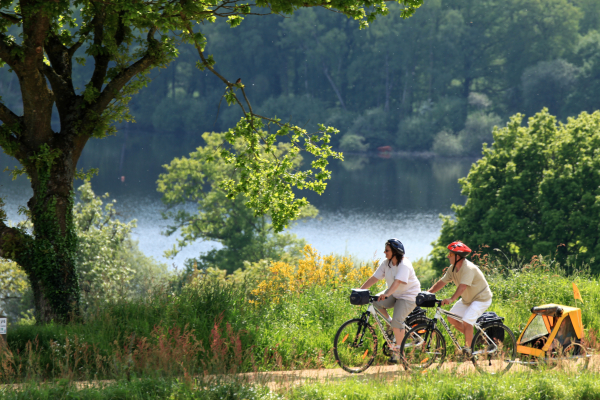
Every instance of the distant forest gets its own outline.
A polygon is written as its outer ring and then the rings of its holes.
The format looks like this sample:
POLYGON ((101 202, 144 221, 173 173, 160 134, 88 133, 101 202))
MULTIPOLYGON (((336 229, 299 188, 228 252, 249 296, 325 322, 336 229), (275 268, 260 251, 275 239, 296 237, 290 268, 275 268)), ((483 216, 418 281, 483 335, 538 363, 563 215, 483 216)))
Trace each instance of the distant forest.
MULTIPOLYGON (((320 123, 337 127, 342 132, 334 138, 333 146, 347 150, 363 151, 387 145, 398 151, 430 151, 453 156, 480 153, 482 142, 491 142, 491 127, 505 123, 510 115, 519 112, 529 116, 545 107, 562 120, 585 111, 600 109, 600 0, 427 0, 411 19, 401 20, 398 6, 390 6, 390 15, 377 19, 368 29, 359 30, 356 22, 321 8, 300 10, 292 17, 246 18, 240 27, 232 28, 221 22, 206 25, 204 32, 208 39, 207 53, 214 55, 217 69, 231 81, 241 78, 258 113, 291 121, 310 130, 320 123)), ((183 135, 225 130, 240 120, 240 110, 222 103, 217 116, 217 108, 225 87, 217 78, 196 68, 197 54, 191 47, 183 47, 178 59, 166 69, 152 72, 152 82, 131 100, 130 106, 137 123, 130 128, 156 135, 183 135)), ((21 110, 18 79, 4 67, 0 72, 0 94, 4 102, 15 111, 21 110)), ((91 73, 94 61, 89 58, 87 66, 78 68, 81 77, 91 73)))

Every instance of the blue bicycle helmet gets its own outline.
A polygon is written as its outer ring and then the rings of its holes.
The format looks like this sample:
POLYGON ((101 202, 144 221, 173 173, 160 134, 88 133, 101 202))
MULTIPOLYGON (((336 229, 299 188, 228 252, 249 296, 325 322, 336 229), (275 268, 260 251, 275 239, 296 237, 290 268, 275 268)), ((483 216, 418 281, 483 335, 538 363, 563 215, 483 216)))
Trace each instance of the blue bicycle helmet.
POLYGON ((403 255, 405 254, 405 250, 403 245, 401 241, 395 238, 394 238, 387 240, 386 245, 389 245, 403 255))

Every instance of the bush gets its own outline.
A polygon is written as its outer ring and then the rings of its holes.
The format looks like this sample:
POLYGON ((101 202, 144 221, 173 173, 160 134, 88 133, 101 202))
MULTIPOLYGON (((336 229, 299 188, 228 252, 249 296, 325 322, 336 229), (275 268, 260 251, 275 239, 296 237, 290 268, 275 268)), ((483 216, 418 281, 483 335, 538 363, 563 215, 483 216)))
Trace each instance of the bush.
MULTIPOLYGON (((463 195, 468 197, 465 206, 454 205, 455 218, 444 217, 440 236, 434 245, 433 256, 434 268, 441 271, 446 265, 446 245, 455 240, 461 240, 474 249, 486 254, 497 248, 525 259, 539 254, 556 256, 559 262, 564 263, 569 256, 577 256, 580 262, 589 262, 600 259, 600 243, 598 239, 598 227, 600 223, 600 158, 596 155, 600 144, 600 111, 590 115, 584 112, 577 119, 569 119, 567 123, 558 125, 555 118, 545 110, 530 118, 528 127, 521 126, 522 115, 513 116, 506 127, 494 130, 494 142, 491 148, 483 148, 483 158, 471 167, 468 177, 460 180, 463 195)), ((592 263, 595 272, 599 271, 596 263, 592 263)))
POLYGON ((368 150, 370 144, 364 143, 365 138, 361 136, 349 133, 344 135, 340 141, 340 148, 345 151, 358 152, 364 152, 368 150))
POLYGON ((481 154, 482 143, 491 143, 493 140, 492 132, 494 127, 500 125, 501 121, 500 117, 493 113, 486 113, 482 111, 478 111, 468 115, 464 128, 456 136, 446 131, 439 132, 435 137, 433 147, 433 151, 439 155, 446 156, 476 155, 481 154))
MULTIPOLYGON (((348 131, 348 135, 364 137, 371 146, 376 147, 394 144, 394 137, 393 133, 398 124, 398 120, 399 114, 395 112, 386 112, 382 107, 367 110, 361 115, 357 116, 354 120, 348 131)), ((343 146, 342 145, 343 138, 339 145, 343 146)))
POLYGON ((398 150, 409 151, 427 151, 431 150, 436 132, 444 131, 451 132, 459 131, 463 127, 464 123, 462 110, 465 108, 465 100, 457 98, 444 98, 435 103, 428 101, 423 103, 415 115, 406 118, 399 123, 396 140, 396 146, 398 150))

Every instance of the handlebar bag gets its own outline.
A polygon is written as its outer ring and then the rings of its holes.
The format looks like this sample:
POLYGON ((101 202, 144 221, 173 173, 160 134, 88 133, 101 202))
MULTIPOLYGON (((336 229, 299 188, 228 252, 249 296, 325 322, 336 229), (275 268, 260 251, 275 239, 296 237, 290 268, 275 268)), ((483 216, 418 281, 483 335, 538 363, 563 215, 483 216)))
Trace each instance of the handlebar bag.
POLYGON ((417 295, 416 300, 416 305, 420 307, 435 307, 436 303, 436 297, 434 293, 426 292, 422 292, 417 295))
POLYGON ((415 319, 418 318, 426 318, 426 311, 421 308, 417 306, 410 313, 406 318, 405 323, 410 326, 415 319))
POLYGON ((352 289, 352 291, 350 297, 350 303, 353 305, 364 305, 369 303, 370 299, 370 293, 368 289, 352 289))

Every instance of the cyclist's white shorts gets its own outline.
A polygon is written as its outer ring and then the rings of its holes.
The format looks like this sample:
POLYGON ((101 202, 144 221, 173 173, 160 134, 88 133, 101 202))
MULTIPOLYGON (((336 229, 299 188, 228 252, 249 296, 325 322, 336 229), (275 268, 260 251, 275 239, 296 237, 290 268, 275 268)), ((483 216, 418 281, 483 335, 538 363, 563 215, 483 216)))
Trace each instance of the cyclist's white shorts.
POLYGON ((473 301, 471 304, 467 305, 463 303, 462 299, 459 299, 457 303, 453 306, 450 312, 462 317, 463 321, 470 325, 474 325, 479 317, 491 306, 492 300, 487 301, 483 302, 477 301, 473 301))

